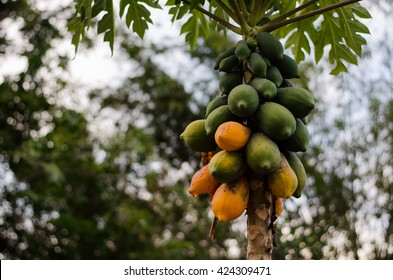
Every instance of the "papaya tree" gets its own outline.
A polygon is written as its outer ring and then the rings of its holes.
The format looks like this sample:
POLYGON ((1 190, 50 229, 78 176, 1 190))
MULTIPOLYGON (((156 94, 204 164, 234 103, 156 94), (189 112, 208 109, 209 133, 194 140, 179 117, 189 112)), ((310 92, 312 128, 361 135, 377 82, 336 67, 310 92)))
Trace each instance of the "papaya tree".
POLYGON ((117 3, 111 0, 75 0, 75 12, 68 26, 76 51, 88 28, 96 23, 98 32, 109 45, 113 53, 115 37, 115 17, 117 13, 132 31, 142 38, 152 22, 151 9, 162 9, 170 13, 172 21, 181 23, 180 33, 185 35, 185 39, 192 51, 200 38, 207 38, 211 32, 233 33, 240 38, 235 45, 218 55, 214 68, 221 73, 219 83, 220 93, 207 105, 205 117, 191 122, 180 136, 190 148, 202 156, 201 165, 193 177, 189 191, 193 196, 206 195, 210 196, 214 218, 210 233, 212 239, 218 221, 224 222, 236 219, 246 211, 247 217, 247 259, 270 259, 274 247, 275 221, 281 212, 283 199, 299 198, 306 183, 305 168, 296 153, 306 152, 310 136, 307 129, 307 118, 316 105, 313 95, 306 89, 296 86, 300 77, 297 64, 309 57, 318 63, 326 53, 331 66, 330 73, 334 75, 348 71, 346 64, 356 64, 366 42, 363 34, 369 33, 368 27, 360 21, 371 17, 367 10, 359 4, 360 0, 294 0, 290 1, 268 0, 169 0, 165 1, 143 0, 121 0, 117 3), (292 55, 284 53, 286 49, 291 51, 292 55))

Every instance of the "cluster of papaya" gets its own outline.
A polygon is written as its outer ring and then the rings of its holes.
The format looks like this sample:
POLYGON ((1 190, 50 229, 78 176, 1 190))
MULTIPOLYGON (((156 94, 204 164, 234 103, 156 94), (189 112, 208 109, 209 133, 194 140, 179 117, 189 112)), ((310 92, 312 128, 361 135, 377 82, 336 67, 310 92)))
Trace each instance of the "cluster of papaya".
POLYGON ((257 178, 264 181, 278 203, 275 215, 279 215, 282 208, 282 200, 293 196, 299 198, 306 182, 305 169, 295 152, 305 152, 310 138, 304 118, 314 109, 315 101, 310 92, 305 89, 292 86, 288 79, 299 78, 298 67, 292 58, 284 54, 284 49, 279 40, 269 33, 263 32, 252 38, 241 40, 232 48, 220 54, 217 58, 214 68, 224 73, 219 82, 220 94, 207 105, 205 118, 191 122, 180 136, 189 147, 204 154, 204 166, 196 172, 192 179, 189 191, 194 197, 204 194, 210 194, 212 201, 212 209, 215 217, 222 221, 233 220, 240 216, 246 209, 250 193, 249 188, 250 178, 257 178))

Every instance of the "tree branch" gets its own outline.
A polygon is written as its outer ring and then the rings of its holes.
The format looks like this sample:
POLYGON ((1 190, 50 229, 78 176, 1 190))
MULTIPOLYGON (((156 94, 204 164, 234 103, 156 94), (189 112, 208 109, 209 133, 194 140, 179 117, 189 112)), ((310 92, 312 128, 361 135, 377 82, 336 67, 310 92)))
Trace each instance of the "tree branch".
POLYGON ((257 29, 258 34, 259 33, 264 31, 269 32, 277 29, 281 27, 292 23, 297 22, 306 18, 312 17, 318 15, 320 15, 324 13, 338 8, 358 2, 362 1, 360 0, 347 0, 342 2, 341 2, 312 11, 298 16, 290 19, 275 23, 269 23, 257 29))
MULTIPOLYGON (((200 6, 198 6, 194 8, 199 11, 205 15, 216 21, 229 29, 237 34, 241 35, 243 30, 238 27, 217 16, 206 10, 200 6)), ((188 0, 184 0, 182 1, 189 5, 190 5, 190 2, 188 0)))
POLYGON ((236 0, 230 0, 230 2, 236 13, 237 17, 239 21, 239 23, 243 32, 243 35, 248 35, 249 31, 249 26, 244 17, 236 0))

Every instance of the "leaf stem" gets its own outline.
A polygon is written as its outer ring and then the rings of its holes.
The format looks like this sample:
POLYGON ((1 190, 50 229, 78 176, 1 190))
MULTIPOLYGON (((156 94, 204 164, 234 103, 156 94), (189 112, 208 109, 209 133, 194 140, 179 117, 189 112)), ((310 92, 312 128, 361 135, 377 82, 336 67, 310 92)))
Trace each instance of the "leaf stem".
POLYGON ((245 19, 236 0, 230 0, 230 2, 235 11, 236 14, 239 21, 240 26, 244 36, 249 34, 249 29, 250 29, 248 24, 245 19))
MULTIPOLYGON (((206 10, 200 6, 198 6, 194 8, 207 16, 221 24, 229 29, 235 33, 241 35, 243 30, 238 27, 217 16, 206 10)), ((182 1, 189 5, 190 5, 190 2, 188 0, 184 0, 182 1)))
POLYGON ((292 23, 297 22, 306 18, 312 17, 318 15, 320 15, 324 13, 332 10, 335 9, 361 1, 362 0, 347 0, 342 2, 341 2, 331 5, 306 13, 300 15, 293 18, 281 21, 282 22, 272 23, 270 22, 265 25, 258 28, 257 31, 258 33, 264 31, 269 32, 277 29, 284 26, 292 23))
POLYGON ((276 18, 271 21, 270 24, 274 24, 274 23, 282 21, 286 19, 292 15, 298 12, 315 3, 319 1, 320 0, 311 0, 303 4, 292 10, 291 10, 276 18))
POLYGON ((234 20, 235 20, 235 22, 239 23, 237 19, 237 18, 236 14, 232 11, 230 7, 226 5, 223 1, 219 0, 216 0, 217 3, 228 15, 230 17, 234 20))
POLYGON ((261 0, 255 0, 254 6, 254 10, 252 12, 251 10, 251 15, 249 21, 249 22, 251 26, 255 26, 258 22, 260 17, 260 10, 262 9, 263 1, 261 0))
POLYGON ((239 1, 239 6, 242 13, 246 21, 247 21, 249 17, 249 13, 245 4, 245 0, 239 0, 238 3, 239 1))

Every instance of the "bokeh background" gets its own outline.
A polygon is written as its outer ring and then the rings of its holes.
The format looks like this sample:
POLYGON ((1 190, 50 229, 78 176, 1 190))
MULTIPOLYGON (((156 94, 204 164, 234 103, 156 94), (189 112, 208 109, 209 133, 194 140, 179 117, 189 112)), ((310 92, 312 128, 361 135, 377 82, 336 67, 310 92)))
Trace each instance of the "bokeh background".
MULTIPOLYGON (((215 241, 208 240, 208 231, 213 217, 207 198, 193 199, 187 191, 191 176, 199 166, 200 155, 187 149, 178 136, 189 122, 202 116, 209 100, 218 93, 218 73, 211 70, 215 57, 240 38, 213 34, 190 54, 176 24, 172 25, 164 12, 155 12, 154 17, 157 24, 148 31, 143 41, 131 34, 119 19, 114 54, 91 29, 75 56, 66 24, 73 14, 72 1, 26 0, 1 0, 0 5, 0 259, 243 259, 246 253, 245 216, 233 223, 218 223, 215 241)), ((329 75, 331 68, 326 57, 316 66, 309 57, 300 66, 303 78, 296 82, 311 90, 318 102, 308 124, 311 134, 311 143, 308 151, 301 156, 308 174, 307 186, 301 198, 285 200, 285 213, 277 221, 276 247, 273 254, 274 259, 393 259, 393 16, 393 2, 389 0, 362 1, 374 18, 366 22, 371 31, 358 66, 349 66, 349 72, 334 76, 329 75)))

